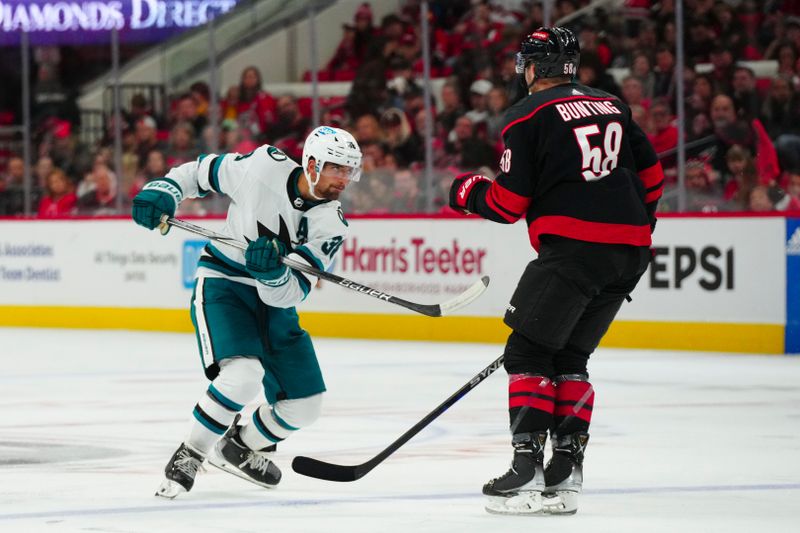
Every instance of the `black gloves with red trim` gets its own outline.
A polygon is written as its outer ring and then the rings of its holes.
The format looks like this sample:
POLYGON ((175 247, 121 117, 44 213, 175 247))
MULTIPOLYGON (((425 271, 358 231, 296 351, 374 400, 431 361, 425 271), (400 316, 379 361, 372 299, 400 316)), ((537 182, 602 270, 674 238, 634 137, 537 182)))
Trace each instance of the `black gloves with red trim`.
POLYGON ((464 173, 454 178, 449 194, 449 206, 460 213, 467 214, 475 211, 475 192, 491 185, 492 180, 485 176, 479 174, 469 173, 464 173))

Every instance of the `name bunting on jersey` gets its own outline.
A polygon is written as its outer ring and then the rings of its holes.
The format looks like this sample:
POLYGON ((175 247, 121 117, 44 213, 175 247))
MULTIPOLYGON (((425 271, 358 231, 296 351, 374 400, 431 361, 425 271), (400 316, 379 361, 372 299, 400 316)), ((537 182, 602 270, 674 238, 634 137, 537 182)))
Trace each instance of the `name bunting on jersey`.
POLYGON ((555 104, 556 109, 561 117, 566 122, 591 116, 604 115, 621 114, 621 112, 612 102, 604 101, 579 100, 575 101, 555 104))

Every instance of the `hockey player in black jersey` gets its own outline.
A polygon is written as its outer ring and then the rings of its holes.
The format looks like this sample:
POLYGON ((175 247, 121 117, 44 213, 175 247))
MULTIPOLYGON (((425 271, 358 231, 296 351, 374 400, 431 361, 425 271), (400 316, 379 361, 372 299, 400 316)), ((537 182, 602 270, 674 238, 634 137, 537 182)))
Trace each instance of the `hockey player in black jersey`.
POLYGON ((577 511, 577 498, 582 486, 582 467, 594 399, 586 364, 625 300, 647 268, 656 208, 663 189, 663 172, 654 151, 625 104, 612 95, 574 82, 580 55, 578 40, 569 28, 540 28, 522 41, 516 68, 529 94, 508 109, 502 134, 505 146, 496 180, 470 173, 456 177, 450 191, 450 206, 464 213, 474 213, 493 221, 509 224, 525 217, 531 243, 539 255, 525 269, 503 318, 512 331, 505 347, 505 367, 509 375, 509 412, 514 454, 510 471, 484 485, 488 512, 504 514, 571 514, 577 511), (544 450, 549 432, 553 457, 544 467, 544 450))

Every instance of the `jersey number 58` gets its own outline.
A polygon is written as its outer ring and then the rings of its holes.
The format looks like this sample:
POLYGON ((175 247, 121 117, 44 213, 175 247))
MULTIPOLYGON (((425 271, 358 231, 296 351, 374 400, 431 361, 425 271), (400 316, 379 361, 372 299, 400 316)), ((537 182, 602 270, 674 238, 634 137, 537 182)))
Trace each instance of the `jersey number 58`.
POLYGON ((582 175, 586 181, 598 180, 606 176, 617 167, 619 154, 622 144, 623 129, 619 122, 611 122, 606 127, 602 137, 601 146, 593 146, 591 141, 594 136, 601 134, 601 131, 597 124, 588 125, 575 128, 574 133, 582 154, 582 175))

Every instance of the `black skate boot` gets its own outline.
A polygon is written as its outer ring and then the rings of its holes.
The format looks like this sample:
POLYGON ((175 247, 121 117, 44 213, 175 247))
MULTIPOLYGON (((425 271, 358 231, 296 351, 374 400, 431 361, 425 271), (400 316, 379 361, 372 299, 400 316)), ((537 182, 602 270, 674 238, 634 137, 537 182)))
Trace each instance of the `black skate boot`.
POLYGON ((165 472, 166 479, 162 483, 155 493, 156 496, 172 499, 182 492, 187 492, 192 489, 197 472, 203 470, 202 465, 204 458, 199 452, 182 442, 179 447, 175 452, 166 467, 165 472))
POLYGON ((544 449, 547 436, 546 432, 514 434, 512 444, 515 449, 511 467, 505 474, 488 482, 483 488, 483 493, 489 497, 489 501, 485 507, 488 512, 496 514, 507 514, 530 515, 542 514, 542 500, 541 496, 545 486, 543 467, 544 449))
POLYGON ((553 456, 545 469, 545 482, 546 486, 543 496, 543 503, 545 511, 549 514, 576 514, 578 506, 578 497, 581 492, 583 479, 582 470, 585 449, 589 439, 589 434, 585 432, 577 432, 566 435, 555 435, 553 439, 553 456))
POLYGON ((239 434, 242 426, 237 425, 239 417, 238 414, 232 425, 215 447, 215 453, 209 457, 209 463, 218 468, 265 488, 274 488, 279 482, 281 478, 281 471, 271 459, 272 454, 276 449, 275 445, 256 451, 249 448, 241 441, 239 434))

